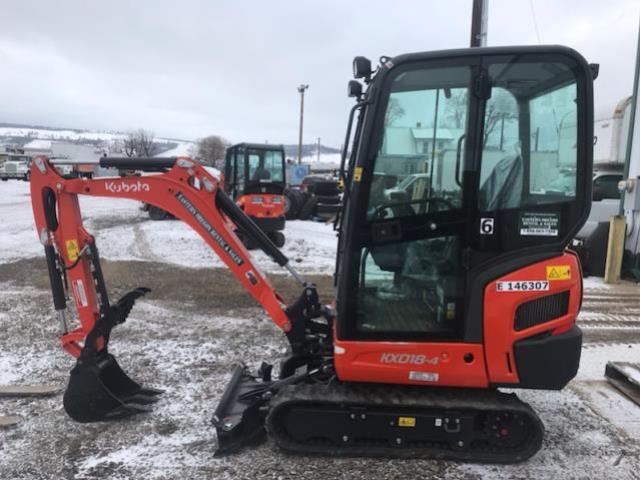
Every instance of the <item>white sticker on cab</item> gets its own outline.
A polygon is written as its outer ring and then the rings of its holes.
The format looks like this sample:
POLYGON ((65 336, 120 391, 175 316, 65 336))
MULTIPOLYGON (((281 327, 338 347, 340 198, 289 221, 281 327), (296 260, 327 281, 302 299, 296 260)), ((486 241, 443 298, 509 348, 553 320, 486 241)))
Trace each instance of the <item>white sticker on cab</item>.
POLYGON ((409 380, 417 381, 430 382, 437 382, 439 379, 439 374, 437 373, 431 372, 409 371, 409 380))
POLYGON ((511 292, 534 291, 549 291, 549 281, 533 280, 523 280, 521 281, 500 281, 496 283, 496 291, 501 292, 511 292))

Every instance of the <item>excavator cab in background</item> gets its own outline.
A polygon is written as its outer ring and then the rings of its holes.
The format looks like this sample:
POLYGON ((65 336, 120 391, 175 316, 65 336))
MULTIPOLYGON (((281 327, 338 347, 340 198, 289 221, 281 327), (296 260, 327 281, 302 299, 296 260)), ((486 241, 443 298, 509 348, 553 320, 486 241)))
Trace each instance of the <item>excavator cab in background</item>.
MULTIPOLYGON (((286 241, 283 232, 285 225, 285 205, 284 192, 286 185, 286 169, 284 147, 279 145, 241 143, 231 146, 226 152, 224 172, 224 185, 225 191, 256 224, 263 230, 276 246, 282 247, 286 241)), ((240 233, 241 238, 250 249, 255 247, 251 239, 240 233)))
POLYGON ((220 453, 229 453, 256 442, 266 432, 283 449, 307 454, 427 457, 479 462, 519 462, 533 456, 543 444, 544 424, 529 405, 498 388, 562 389, 577 373, 583 336, 576 322, 582 299, 582 277, 578 256, 566 247, 588 217, 591 199, 593 128, 593 81, 597 73, 576 51, 558 46, 461 49, 383 57, 375 72, 366 58, 356 56, 349 92, 356 101, 349 118, 340 175, 345 186, 342 210, 334 223, 339 235, 335 277, 336 297, 330 308, 320 304, 315 286, 306 282, 257 224, 282 214, 261 209, 283 194, 284 157, 280 148, 242 144, 228 150, 224 192, 220 181, 191 159, 100 159, 101 166, 140 169, 157 173, 134 178, 64 179, 40 156, 33 161, 31 191, 36 227, 45 249, 56 310, 63 326, 62 346, 78 360, 65 395, 65 409, 77 421, 105 420, 147 411, 160 392, 131 381, 107 350, 111 329, 124 322, 136 299, 149 290, 138 287, 113 304, 109 303, 95 239, 83 227, 78 195, 131 198, 163 208, 196 230, 287 337, 290 349, 278 368, 263 363, 257 373, 239 363, 213 415, 220 453), (288 305, 254 264, 236 233, 251 240, 302 284, 300 297, 288 305), (72 294, 81 325, 69 331, 66 319, 66 296, 72 294), (557 189, 554 180, 569 170, 573 179, 557 189))

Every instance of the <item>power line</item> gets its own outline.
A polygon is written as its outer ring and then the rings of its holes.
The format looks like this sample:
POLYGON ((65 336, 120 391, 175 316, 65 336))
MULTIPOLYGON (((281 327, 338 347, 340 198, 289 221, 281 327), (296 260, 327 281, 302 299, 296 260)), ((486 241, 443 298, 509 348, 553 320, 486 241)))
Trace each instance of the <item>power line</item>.
POLYGON ((538 43, 540 44, 542 43, 536 15, 533 3, 533 0, 529 0, 530 7, 534 25, 536 33, 538 43))

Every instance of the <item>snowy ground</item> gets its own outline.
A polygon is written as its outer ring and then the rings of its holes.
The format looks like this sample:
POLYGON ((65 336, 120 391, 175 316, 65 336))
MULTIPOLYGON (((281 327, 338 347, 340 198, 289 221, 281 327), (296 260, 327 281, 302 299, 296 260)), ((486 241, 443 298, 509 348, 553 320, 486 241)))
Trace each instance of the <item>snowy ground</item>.
MULTIPOLYGON (((305 457, 285 454, 269 443, 230 457, 214 458, 216 436, 209 422, 235 362, 244 359, 275 361, 286 347, 281 334, 238 286, 194 234, 177 221, 151 222, 134 202, 88 199, 81 201, 89 230, 96 234, 105 265, 105 274, 114 296, 135 285, 147 285, 156 289, 135 307, 128 322, 115 330, 112 344, 121 364, 136 380, 167 389, 151 414, 120 422, 82 425, 71 422, 63 411, 61 394, 45 399, 0 399, 0 414, 17 414, 23 419, 17 427, 0 431, 0 479, 188 479, 413 478, 549 478, 640 479, 640 408, 611 388, 603 379, 604 364, 611 359, 640 362, 640 288, 632 284, 609 286, 588 278, 580 322, 586 336, 579 376, 562 392, 521 391, 518 395, 533 406, 545 423, 547 433, 542 450, 527 463, 510 466, 460 464, 444 461, 305 457)), ((28 183, 0 182, 0 383, 56 383, 62 390, 73 362, 56 344, 57 325, 53 317, 44 264, 31 217, 28 183)), ((296 266, 319 282, 323 289, 330 290, 336 239, 329 225, 292 221, 287 227, 286 254, 296 261, 296 266)), ((266 256, 256 254, 256 262, 271 274, 278 287, 287 295, 295 291, 266 256)))

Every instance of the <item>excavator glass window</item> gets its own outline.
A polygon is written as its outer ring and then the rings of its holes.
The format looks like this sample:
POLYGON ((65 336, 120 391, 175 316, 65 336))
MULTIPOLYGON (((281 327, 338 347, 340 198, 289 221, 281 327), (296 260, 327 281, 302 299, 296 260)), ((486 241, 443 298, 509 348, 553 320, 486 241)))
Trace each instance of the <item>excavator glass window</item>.
POLYGON ((392 84, 384 120, 384 134, 378 153, 369 198, 369 215, 371 220, 387 218, 419 215, 429 212, 452 210, 461 208, 462 192, 460 180, 460 167, 464 154, 460 149, 465 137, 468 107, 468 92, 471 75, 469 66, 410 71, 396 77, 392 84))
POLYGON ((591 113, 586 107, 586 69, 568 54, 516 54, 446 58, 404 58, 377 79, 378 97, 366 115, 357 165, 363 166, 362 177, 351 201, 360 220, 349 225, 360 232, 352 237, 345 261, 349 266, 349 298, 339 298, 342 318, 356 318, 339 329, 344 338, 457 341, 463 338, 468 326, 482 312, 467 312, 469 282, 473 280, 475 266, 513 251, 545 248, 560 252, 580 225, 588 207, 590 182, 587 127, 591 113))
POLYGON ((249 149, 247 152, 247 181, 258 181, 279 182, 283 182, 283 173, 284 159, 281 151, 277 151, 256 149, 249 149))
MULTIPOLYGON (((556 88, 538 91, 539 83, 532 80, 522 81, 523 70, 508 63, 492 64, 488 69, 493 87, 485 109, 479 203, 481 211, 490 211, 517 208, 524 206, 573 201, 576 193, 577 137, 576 81, 556 88)), ((533 65, 529 63, 526 67, 544 71, 544 64, 533 65)))
POLYGON ((245 195, 255 193, 282 193, 285 182, 285 164, 283 150, 271 145, 239 144, 231 147, 227 150, 225 162, 225 191, 235 198, 239 195, 245 195), (266 187, 268 192, 263 191, 266 187))

